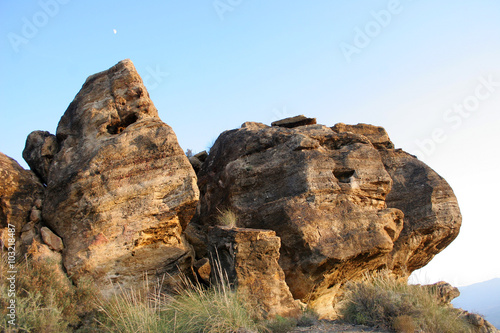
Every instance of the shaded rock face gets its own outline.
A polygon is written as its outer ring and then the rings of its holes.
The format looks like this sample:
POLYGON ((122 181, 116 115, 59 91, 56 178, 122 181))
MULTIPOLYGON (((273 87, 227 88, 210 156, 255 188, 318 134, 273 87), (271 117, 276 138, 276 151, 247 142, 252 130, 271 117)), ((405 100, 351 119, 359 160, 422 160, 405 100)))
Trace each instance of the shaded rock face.
POLYGON ((406 153, 394 150, 387 134, 382 128, 364 124, 352 126, 340 124, 331 128, 319 124, 287 128, 247 122, 239 129, 224 132, 217 140, 198 174, 201 197, 196 223, 203 225, 215 225, 217 211, 230 208, 238 215, 239 227, 274 230, 281 239, 282 244, 279 262, 285 273, 287 283, 294 297, 308 303, 325 318, 333 316, 333 305, 338 290, 346 281, 360 277, 364 272, 385 267, 393 268, 398 274, 405 267, 409 272, 421 267, 457 236, 461 220, 456 200, 450 187, 428 167, 406 153), (418 166, 421 176, 415 181, 412 173, 405 169, 410 165, 418 166))
POLYGON ((59 145, 55 136, 46 131, 35 131, 30 133, 26 141, 25 149, 23 151, 23 157, 30 167, 33 172, 41 179, 44 184, 46 184, 50 165, 54 156, 59 151, 59 145))
POLYGON ((63 258, 64 265, 70 276, 77 279, 82 274, 91 275, 96 281, 105 295, 109 293, 120 284, 129 287, 141 284, 144 272, 151 276, 177 272, 177 268, 186 269, 192 263, 192 249, 181 234, 194 213, 198 198, 195 174, 182 150, 172 129, 160 120, 156 109, 131 61, 125 60, 106 71, 90 76, 66 111, 59 123, 56 134, 57 144, 53 144, 52 136, 37 132, 32 133, 28 139, 25 151, 29 161, 47 183, 46 194, 43 207, 43 217, 47 225, 64 241, 63 258), (44 147, 51 147, 49 152, 58 151, 52 156, 44 153, 44 147))
POLYGON ((340 123, 331 128, 338 133, 353 133, 364 136, 377 148, 385 168, 392 180, 392 188, 386 199, 387 207, 400 209, 404 214, 404 227, 388 258, 388 266, 396 272, 402 274, 406 271, 410 273, 424 266, 455 239, 459 232, 462 219, 457 200, 451 188, 446 181, 433 170, 413 156, 399 149, 395 149, 386 131, 381 127, 366 124, 350 125, 340 123))
POLYGON ((444 179, 422 162, 411 155, 401 150, 380 149, 380 153, 387 171, 393 180, 393 187, 386 200, 388 206, 402 210, 405 216, 404 221, 404 227, 389 257, 388 266, 396 271, 406 270, 411 272, 426 265, 432 258, 452 242, 458 235, 462 219, 457 200, 451 188, 444 179))
MULTIPOLYGON (((0 228, 6 228, 9 224, 15 226, 15 234, 17 240, 25 226, 31 220, 31 215, 35 215, 37 211, 36 208, 37 202, 42 198, 44 189, 39 180, 33 172, 24 169, 13 159, 0 152, 0 228)), ((37 219, 37 216, 32 217, 37 219)))
POLYGON ((270 230, 245 229, 241 228, 214 227, 209 229, 208 238, 209 250, 212 255, 212 260, 216 259, 217 263, 212 263, 214 279, 220 278, 217 274, 219 266, 226 273, 230 283, 235 285, 240 296, 244 297, 245 301, 254 312, 257 317, 261 319, 273 318, 277 316, 288 317, 298 317, 301 312, 299 302, 294 300, 285 281, 284 273, 278 263, 280 244, 280 238, 276 236, 275 232, 270 230))

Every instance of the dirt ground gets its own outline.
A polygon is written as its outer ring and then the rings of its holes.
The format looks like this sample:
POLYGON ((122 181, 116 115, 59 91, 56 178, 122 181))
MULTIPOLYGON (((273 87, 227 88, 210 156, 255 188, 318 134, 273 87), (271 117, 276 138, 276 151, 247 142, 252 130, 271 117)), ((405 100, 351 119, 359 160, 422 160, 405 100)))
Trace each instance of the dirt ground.
POLYGON ((320 321, 319 323, 313 326, 307 327, 298 327, 289 332, 294 333, 304 332, 315 333, 340 332, 361 333, 361 332, 384 333, 392 332, 391 331, 374 328, 365 326, 354 325, 343 323, 336 321, 320 321))

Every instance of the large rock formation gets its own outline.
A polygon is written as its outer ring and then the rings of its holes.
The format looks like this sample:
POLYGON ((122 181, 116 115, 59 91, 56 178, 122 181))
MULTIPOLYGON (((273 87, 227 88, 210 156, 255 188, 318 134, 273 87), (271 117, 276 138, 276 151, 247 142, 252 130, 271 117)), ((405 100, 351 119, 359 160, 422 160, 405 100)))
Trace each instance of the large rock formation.
POLYGON ((217 140, 198 175, 201 197, 196 223, 207 226, 216 224, 216 215, 223 209, 231 209, 238 215, 239 227, 274 230, 282 241, 280 264, 285 273, 287 283, 294 297, 308 303, 324 317, 332 317, 336 293, 344 282, 361 276, 364 272, 385 267, 391 268, 399 275, 404 268, 408 273, 424 265, 456 237, 461 223, 461 218, 455 196, 448 184, 426 165, 402 151, 396 150, 383 128, 367 125, 352 126, 339 124, 331 128, 310 122, 306 125, 293 121, 282 127, 280 122, 271 127, 258 123, 246 123, 239 129, 224 132, 217 140))
POLYGON ((194 213, 198 199, 198 190, 194 172, 178 143, 174 131, 159 119, 158 114, 141 79, 130 60, 125 60, 106 71, 90 76, 60 120, 55 138, 48 133, 36 131, 30 135, 23 155, 47 185, 43 211, 43 219, 64 242, 63 257, 64 265, 69 275, 77 279, 83 274, 92 276, 100 286, 104 294, 108 294, 120 284, 130 287, 140 284, 145 273, 155 276, 186 269, 192 265, 192 250, 182 233, 194 213))
POLYGON ((159 119, 157 111, 132 63, 127 59, 106 71, 90 76, 64 114, 54 135, 37 130, 28 137, 23 156, 39 179, 46 185, 42 216, 40 195, 44 188, 32 173, 9 166, 9 181, 1 172, 11 162, 0 155, 0 183, 14 184, 11 192, 6 184, 0 207, 0 223, 13 223, 22 231, 21 238, 27 245, 36 237, 54 251, 61 251, 66 271, 76 280, 82 275, 91 275, 106 295, 121 286, 134 287, 140 284, 144 273, 156 276, 192 270, 194 251, 198 260, 193 270, 202 282, 208 282, 211 268, 207 258, 219 254, 223 256, 222 264, 241 293, 247 295, 252 306, 259 309, 261 317, 297 314, 298 304, 293 298, 306 302, 324 318, 335 317, 334 305, 344 282, 361 277, 364 272, 386 268, 401 276, 425 265, 457 236, 462 220, 455 196, 447 183, 431 169, 413 156, 395 148, 384 128, 364 124, 325 126, 316 124, 316 119, 299 116, 274 122, 272 126, 248 122, 240 128, 222 133, 208 154, 200 153, 188 159, 183 152, 172 129, 159 119), (213 228, 220 213, 229 210, 237 215, 237 229, 213 228), (198 186, 202 195, 198 206, 198 186), (196 219, 190 222, 197 207, 196 219))
POLYGON ((14 226, 16 239, 18 240, 21 233, 30 220, 37 218, 35 215, 39 212, 36 207, 39 203, 43 195, 43 186, 35 175, 30 171, 24 169, 13 159, 0 152, 0 239, 2 239, 2 243, 6 244, 7 231, 6 229, 8 225, 14 226))

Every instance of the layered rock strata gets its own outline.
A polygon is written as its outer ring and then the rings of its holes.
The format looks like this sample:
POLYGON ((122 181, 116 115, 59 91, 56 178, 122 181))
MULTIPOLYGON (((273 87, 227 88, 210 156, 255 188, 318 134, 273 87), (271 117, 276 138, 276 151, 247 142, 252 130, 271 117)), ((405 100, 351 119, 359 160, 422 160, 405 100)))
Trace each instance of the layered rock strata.
POLYGON ((294 297, 308 303, 325 318, 334 316, 333 307, 338 290, 346 281, 358 278, 365 272, 386 267, 393 269, 397 274, 408 273, 424 265, 456 237, 461 223, 461 218, 455 196, 447 183, 426 165, 394 147, 387 134, 382 128, 363 124, 353 126, 338 124, 332 128, 315 124, 286 127, 265 125, 258 123, 244 123, 241 128, 224 132, 217 140, 198 174, 201 197, 196 222, 202 225, 215 225, 218 211, 231 208, 238 216, 238 227, 274 230, 281 239, 282 246, 279 262, 285 273, 287 283, 294 297))
POLYGON ((253 229, 218 227, 212 227, 209 231, 208 238, 209 250, 212 255, 212 280, 228 279, 236 288, 256 317, 262 319, 273 318, 277 316, 288 317, 298 317, 301 312, 300 303, 294 300, 285 281, 284 273, 278 263, 280 244, 280 238, 276 236, 275 231, 253 229))
POLYGON ((77 280, 82 274, 92 276, 105 295, 121 286, 132 287, 142 284, 143 275, 156 276, 188 269, 192 263, 192 250, 182 233, 194 213, 198 198, 195 174, 172 129, 161 121, 141 79, 130 60, 124 60, 106 71, 90 76, 64 114, 59 123, 55 137, 43 132, 34 132, 29 136, 24 155, 47 185, 43 211, 43 219, 64 242, 63 261, 68 274, 77 280))

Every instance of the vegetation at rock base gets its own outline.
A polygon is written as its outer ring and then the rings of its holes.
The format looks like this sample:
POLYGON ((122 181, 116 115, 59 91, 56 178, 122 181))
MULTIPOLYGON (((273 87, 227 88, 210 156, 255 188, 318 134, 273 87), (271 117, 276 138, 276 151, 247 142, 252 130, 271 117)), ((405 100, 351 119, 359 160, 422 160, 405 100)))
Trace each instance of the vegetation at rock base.
MULTIPOLYGON (((241 297, 232 288, 220 267, 216 267, 219 283, 209 287, 195 283, 184 277, 173 295, 162 293, 161 283, 150 288, 147 279, 143 290, 125 290, 106 301, 96 297, 98 293, 87 280, 80 280, 78 286, 73 285, 67 277, 58 273, 60 263, 47 259, 28 256, 16 265, 16 311, 18 332, 91 332, 95 331, 112 332, 187 332, 288 332, 298 326, 310 326, 317 322, 316 314, 306 310, 300 319, 278 317, 264 321, 257 321, 241 297)), ((362 281, 348 284, 341 309, 344 321, 356 324, 381 327, 399 332, 475 332, 474 327, 453 308, 440 305, 433 289, 414 285, 408 285, 405 281, 392 278, 387 271, 367 277, 362 281)), ((0 276, 0 306, 2 318, 1 327, 9 333, 6 313, 9 300, 6 259, 2 257, 0 276)))
MULTIPOLYGON (((183 277, 174 295, 168 295, 162 292, 161 283, 151 287, 146 279, 143 290, 123 290, 107 301, 95 296, 100 293, 94 289, 90 281, 81 280, 78 286, 74 286, 68 278, 57 274, 59 264, 55 261, 44 259, 38 260, 28 257, 17 264, 16 287, 16 318, 18 332, 38 332, 42 333, 63 332, 163 332, 203 332, 218 333, 235 332, 242 329, 246 332, 285 332, 299 325, 309 325, 317 319, 312 312, 304 312, 304 316, 298 320, 280 317, 270 320, 258 322, 237 293, 232 289, 221 269, 217 266, 220 283, 209 287, 194 283, 183 277)), ((0 327, 6 332, 10 332, 7 320, 7 306, 10 298, 7 294, 7 262, 2 256, 0 275, 1 281, 0 301, 2 320, 0 327)))
POLYGON ((279 316, 277 316, 277 317, 271 320, 267 321, 265 325, 267 329, 271 332, 276 333, 285 333, 290 331, 298 325, 297 320, 294 318, 287 318, 279 316))
MULTIPOLYGON (((16 327, 21 332, 57 333, 74 331, 81 323, 81 318, 97 307, 94 301, 95 290, 89 280, 80 279, 78 286, 73 285, 67 277, 58 274, 58 262, 48 259, 33 260, 30 256, 26 256, 22 261, 16 263, 15 285, 16 317, 16 327)), ((6 279, 10 276, 8 272, 13 270, 8 268, 6 257, 2 254, 0 269, 0 313, 1 317, 0 326, 8 332, 11 327, 8 323, 7 306, 12 298, 8 293, 10 281, 6 279)))
POLYGON ((366 277, 363 281, 348 284, 346 294, 341 309, 343 320, 355 324, 380 327, 394 330, 398 332, 413 332, 417 330, 429 333, 445 333, 474 332, 474 327, 457 311, 453 308, 438 304, 438 299, 433 290, 416 285, 408 285, 405 281, 396 279, 390 276, 388 272, 382 272, 366 277))
POLYGON ((255 320, 251 309, 246 306, 244 300, 232 288, 220 266, 216 265, 219 283, 207 287, 182 277, 174 296, 161 293, 161 285, 155 286, 150 293, 144 293, 133 291, 125 291, 115 297, 110 301, 101 305, 101 311, 106 315, 100 323, 101 328, 109 332, 183 332, 188 333, 205 332, 216 333, 239 332, 287 332, 301 324, 305 326, 310 325, 318 319, 311 311, 305 311, 303 317, 298 319, 280 317, 260 322, 255 320))

